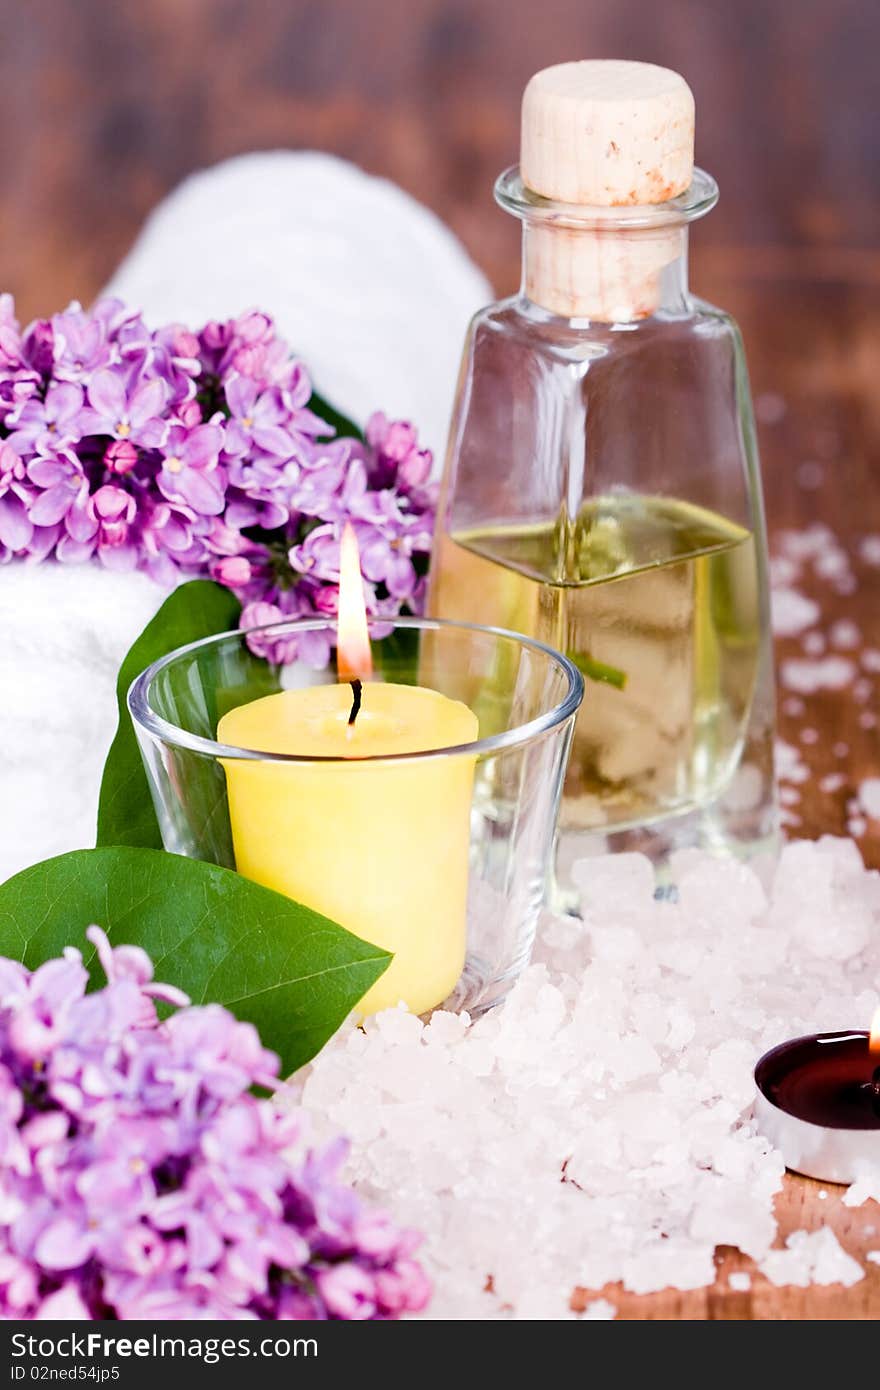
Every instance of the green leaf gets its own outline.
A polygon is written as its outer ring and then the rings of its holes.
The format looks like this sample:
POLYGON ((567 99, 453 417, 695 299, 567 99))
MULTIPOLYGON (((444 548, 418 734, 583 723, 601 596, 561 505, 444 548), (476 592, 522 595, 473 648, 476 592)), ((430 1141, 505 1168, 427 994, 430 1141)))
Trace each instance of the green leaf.
POLYGON ((625 689, 627 681, 627 673, 619 669, 598 661, 583 653, 567 652, 568 657, 586 678, 593 681, 608 684, 620 690, 625 689))
POLYGON ((339 411, 317 392, 313 392, 307 407, 332 427, 338 437, 363 440, 363 433, 357 425, 339 411))
POLYGON ((361 940, 313 910, 215 865, 147 849, 115 847, 71 852, 30 867, 0 886, 0 952, 34 968, 72 944, 81 948, 87 966, 96 954, 83 935, 88 924, 99 923, 114 944, 136 944, 152 957, 157 979, 183 988, 195 1004, 218 1002, 258 1029, 264 1045, 279 1053, 285 1077, 313 1057, 390 962, 390 953, 361 940))
POLYGON ((160 848, 162 842, 126 701, 128 689, 135 677, 156 660, 179 646, 237 627, 241 610, 239 602, 228 589, 211 581, 195 580, 182 585, 171 594, 129 650, 121 666, 117 682, 118 728, 103 771, 98 814, 97 844, 160 848))
POLYGON ((386 682, 404 684, 419 684, 419 656, 421 632, 416 628, 397 627, 393 629, 387 636, 372 640, 371 645, 376 671, 382 674, 386 682))

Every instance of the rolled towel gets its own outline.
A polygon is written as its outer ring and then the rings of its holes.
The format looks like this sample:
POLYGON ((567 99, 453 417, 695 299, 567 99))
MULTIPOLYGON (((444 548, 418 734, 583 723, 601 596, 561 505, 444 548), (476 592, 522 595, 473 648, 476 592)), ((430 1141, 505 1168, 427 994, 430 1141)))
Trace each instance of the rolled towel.
POLYGON ((469 317, 492 297, 489 285, 452 234, 436 216, 390 182, 373 177, 344 161, 322 153, 277 151, 239 156, 186 179, 155 211, 106 289, 133 305, 141 306, 150 325, 179 320, 194 326, 212 318, 231 317, 248 308, 264 308, 309 367, 316 388, 360 425, 375 408, 416 423, 421 439, 436 452, 444 446, 462 343, 469 317))

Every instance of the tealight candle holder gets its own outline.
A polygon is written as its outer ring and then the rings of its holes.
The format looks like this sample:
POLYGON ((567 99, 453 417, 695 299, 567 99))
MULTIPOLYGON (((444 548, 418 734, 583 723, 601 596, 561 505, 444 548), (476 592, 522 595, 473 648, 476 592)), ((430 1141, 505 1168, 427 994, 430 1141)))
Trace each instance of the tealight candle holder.
POLYGON ((166 850, 234 868, 287 893, 396 954, 364 1012, 396 1003, 398 990, 415 1013, 438 1006, 480 1013, 501 999, 527 964, 552 864, 557 814, 574 719, 583 697, 583 677, 566 657, 537 641, 498 629, 418 618, 400 618, 370 627, 374 673, 359 692, 359 714, 350 748, 326 721, 348 720, 352 694, 333 668, 313 670, 303 658, 278 665, 253 655, 249 637, 264 651, 283 643, 288 653, 336 645, 336 625, 318 620, 294 621, 212 637, 179 649, 153 664, 132 683, 128 700, 166 850), (291 751, 221 742, 217 727, 237 728, 242 707, 282 691, 296 692, 292 708, 321 707, 316 737, 291 751), (402 753, 370 752, 369 721, 395 720, 394 709, 418 704, 417 695, 441 702, 438 730, 450 746, 420 746, 402 753), (339 742, 341 755, 311 754, 310 746, 325 748, 339 742), (461 727, 478 735, 456 743, 461 727))
POLYGON ((826 1182, 850 1184, 866 1171, 880 1165, 880 1051, 871 1046, 873 1035, 864 1030, 803 1036, 770 1049, 759 1061, 754 1072, 757 1090, 754 1114, 761 1132, 774 1144, 789 1170, 826 1182))

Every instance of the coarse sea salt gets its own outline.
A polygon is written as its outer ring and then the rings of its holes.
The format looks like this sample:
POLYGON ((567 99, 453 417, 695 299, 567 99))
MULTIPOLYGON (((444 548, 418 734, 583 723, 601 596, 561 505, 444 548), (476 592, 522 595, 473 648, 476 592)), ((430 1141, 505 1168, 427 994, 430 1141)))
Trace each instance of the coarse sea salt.
POLYGON ((843 1249, 831 1228, 824 1226, 813 1232, 797 1231, 787 1238, 784 1249, 773 1250, 760 1262, 759 1267, 772 1284, 778 1285, 795 1285, 799 1286, 841 1284, 848 1287, 864 1278, 865 1272, 862 1266, 843 1249))
POLYGON ((830 773, 822 777, 819 781, 819 787, 822 792, 826 794, 832 794, 843 788, 846 784, 846 779, 844 775, 839 773, 830 773))
POLYGON ((795 658, 783 661, 781 665, 781 680, 786 687, 802 694, 809 694, 823 689, 840 690, 849 685, 855 673, 855 666, 850 659, 836 655, 831 655, 821 659, 814 660, 795 658))
POLYGON ((610 1320, 616 1318, 617 1310, 615 1305, 604 1299, 597 1299, 588 1303, 580 1315, 581 1320, 610 1320))
POLYGON ((876 777, 863 779, 858 790, 858 800, 863 811, 872 819, 880 819, 880 778, 876 777))
POLYGON ((820 609, 818 604, 797 591, 782 587, 774 588, 772 594, 772 623, 774 634, 778 636, 795 636, 813 626, 820 618, 820 609))
POLYGON ((863 562, 872 566, 880 566, 880 536, 875 535, 871 535, 864 538, 860 544, 859 549, 859 555, 863 562))
POLYGON ((344 1129, 352 1138, 348 1175, 399 1219, 426 1232, 423 1255, 437 1289, 429 1315, 439 1319, 571 1318, 570 1295, 576 1287, 609 1295, 608 1284, 644 1293, 670 1286, 692 1290, 714 1282, 716 1247, 735 1245, 763 1267, 773 1282, 854 1282, 863 1272, 828 1233, 797 1234, 779 1251, 773 1202, 783 1175, 783 1162, 750 1120, 755 1060, 768 1048, 799 1033, 850 1027, 869 1019, 880 995, 880 874, 865 869, 853 842, 827 838, 789 844, 763 881, 749 867, 688 852, 672 859, 678 895, 656 897, 652 867, 639 855, 598 856, 575 863, 583 921, 544 916, 534 958, 502 1006, 475 1020, 438 1011, 427 1024, 396 1010, 342 1030, 284 1094, 301 1093, 317 1132, 344 1129))
POLYGON ((859 646, 861 642, 861 633, 857 625, 849 620, 838 620, 832 625, 830 635, 832 645, 841 649, 851 650, 859 646))
POLYGON ((775 743, 775 762, 777 778, 780 782, 800 785, 810 780, 810 770, 803 758, 799 748, 781 739, 777 739, 775 743))
POLYGON ((880 1163, 862 1173, 848 1189, 843 1198, 844 1204, 848 1206, 860 1206, 870 1199, 880 1203, 880 1163))

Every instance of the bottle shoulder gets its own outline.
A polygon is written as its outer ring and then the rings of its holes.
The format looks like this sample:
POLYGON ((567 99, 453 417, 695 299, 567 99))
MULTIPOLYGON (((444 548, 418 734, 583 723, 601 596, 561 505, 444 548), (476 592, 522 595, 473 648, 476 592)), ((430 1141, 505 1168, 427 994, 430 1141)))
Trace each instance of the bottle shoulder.
POLYGON ((740 336, 736 322, 728 312, 702 299, 690 296, 680 308, 663 310, 647 318, 630 323, 604 323, 564 319, 548 313, 519 294, 486 306, 475 315, 470 326, 467 349, 471 356, 532 354, 568 365, 602 358, 630 356, 677 344, 698 346, 703 342, 738 344, 740 336))

